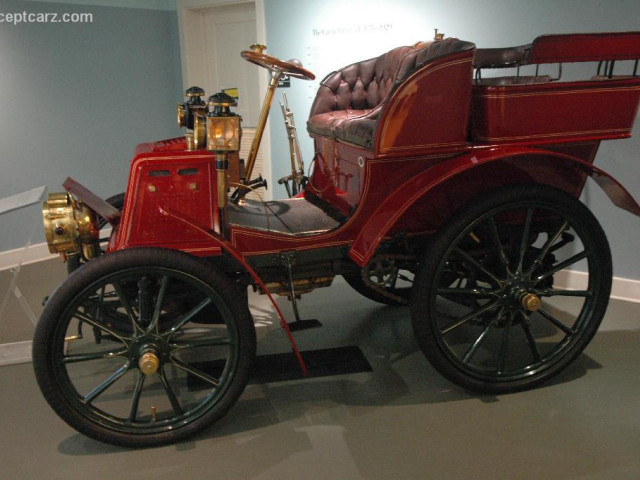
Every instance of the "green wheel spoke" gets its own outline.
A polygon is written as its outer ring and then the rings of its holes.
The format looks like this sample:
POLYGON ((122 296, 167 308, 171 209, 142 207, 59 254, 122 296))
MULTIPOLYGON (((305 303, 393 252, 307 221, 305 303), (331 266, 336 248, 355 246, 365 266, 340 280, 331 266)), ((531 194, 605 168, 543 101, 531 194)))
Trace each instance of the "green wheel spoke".
POLYGON ((505 372, 506 361, 509 350, 509 344, 511 327, 513 322, 513 313, 508 314, 508 320, 506 325, 503 331, 503 337, 499 347, 496 370, 496 373, 499 375, 505 372))
POLYGON ((131 406, 129 415, 128 420, 131 423, 135 422, 137 415, 139 403, 140 398, 142 393, 143 387, 145 381, 146 375, 139 370, 138 376, 134 390, 132 396, 131 406))
POLYGON ((440 288, 436 291, 438 295, 465 295, 475 297, 480 299, 489 298, 495 297, 499 292, 495 290, 490 290, 475 288, 440 288))
POLYGON ((212 303, 212 299, 207 296, 202 302, 187 313, 166 332, 163 336, 167 342, 169 341, 173 335, 205 308, 212 303))
POLYGON ((209 383, 215 387, 219 387, 219 380, 205 373, 200 370, 190 366, 184 363, 176 358, 172 356, 171 359, 171 364, 174 365, 182 370, 195 376, 209 383))
POLYGON ((87 404, 91 404, 94 400, 110 387, 129 371, 131 365, 129 361, 123 365, 104 381, 84 396, 84 400, 87 404))
POLYGON ((182 342, 174 342, 169 345, 175 350, 180 350, 203 347, 230 345, 231 341, 229 337, 213 337, 209 338, 199 339, 194 339, 182 342))
POLYGON ((471 320, 488 311, 496 307, 498 300, 495 300, 472 312, 459 319, 453 324, 444 329, 440 330, 440 335, 445 335, 465 324, 471 320))
POLYGON ((147 330, 149 329, 148 325, 150 325, 154 312, 152 289, 152 280, 147 276, 143 276, 138 282, 138 300, 139 322, 141 330, 145 325, 147 330))
POLYGON ((495 319, 490 322, 476 339, 472 345, 467 351, 462 359, 463 362, 469 364, 473 356, 491 331, 494 329, 496 322, 499 319, 503 312, 503 309, 501 309, 498 315, 495 319))
POLYGON ((184 412, 175 393, 172 388, 163 368, 160 368, 157 372, 163 386, 168 399, 176 415, 182 415, 184 412))
POLYGON ((587 297, 591 296, 591 292, 587 290, 575 290, 553 289, 545 289, 538 292, 543 296, 559 296, 582 297, 587 297))
POLYGON ((125 294, 123 289, 119 282, 115 281, 117 282, 113 282, 113 287, 117 294, 119 301, 125 310, 135 333, 139 334, 143 333, 143 329, 140 325, 137 320, 137 316, 134 310, 125 294))
POLYGON ((157 299, 152 319, 148 329, 149 332, 154 332, 158 333, 158 327, 159 319, 161 315, 164 301, 169 285, 170 281, 170 276, 164 275, 161 281, 157 299))
POLYGON ((490 217, 489 222, 489 229, 491 236, 492 246, 496 257, 503 267, 506 274, 510 274, 509 261, 508 257, 504 249, 501 241, 499 237, 498 229, 494 217, 490 217))
POLYGON ((398 273, 397 276, 398 279, 405 281, 412 284, 414 283, 414 280, 411 278, 407 277, 407 276, 400 273, 398 273))
POLYGON ((553 275, 559 271, 572 265, 585 258, 589 255, 589 252, 583 251, 556 265, 549 270, 538 276, 535 280, 539 282, 553 275))
POLYGON ((98 300, 94 298, 88 298, 87 301, 88 305, 97 308, 96 312, 94 316, 97 318, 103 318, 106 320, 110 320, 114 322, 123 322, 124 320, 123 315, 118 313, 117 310, 119 307, 120 302, 116 299, 115 301, 109 300, 98 300))
POLYGON ((62 358, 62 363, 67 364, 90 361, 94 360, 112 358, 125 355, 127 354, 128 350, 127 348, 121 348, 119 349, 100 352, 79 354, 71 355, 67 355, 62 358))
POLYGON ((527 316, 523 314, 522 326, 524 330, 526 338, 532 353, 534 360, 536 363, 541 361, 542 357, 536 342, 527 316))
POLYGON ((572 336, 575 332, 573 329, 569 327, 561 321, 551 314, 542 308, 537 311, 551 323, 559 329, 563 331, 567 336, 572 336))
POLYGON ((529 244, 529 237, 532 223, 534 208, 528 208, 526 213, 525 222, 523 228, 523 232, 520 245, 518 260, 517 273, 518 275, 522 274, 524 266, 524 260, 527 248, 529 244))
POLYGON ((550 236, 545 244, 542 248, 541 251, 527 272, 526 274, 529 278, 533 272, 541 265, 544 259, 548 254, 551 248, 557 240, 567 228, 569 226, 569 222, 565 220, 560 227, 555 233, 554 235, 550 236))
POLYGON ((124 343, 128 345, 131 340, 131 338, 106 326, 100 322, 94 319, 83 313, 76 311, 74 315, 77 319, 90 325, 118 339, 124 343))
POLYGON ((472 257, 457 246, 454 251, 469 263, 473 267, 480 272, 484 274, 494 281, 496 285, 500 285, 500 280, 492 273, 489 271, 482 265, 472 257))

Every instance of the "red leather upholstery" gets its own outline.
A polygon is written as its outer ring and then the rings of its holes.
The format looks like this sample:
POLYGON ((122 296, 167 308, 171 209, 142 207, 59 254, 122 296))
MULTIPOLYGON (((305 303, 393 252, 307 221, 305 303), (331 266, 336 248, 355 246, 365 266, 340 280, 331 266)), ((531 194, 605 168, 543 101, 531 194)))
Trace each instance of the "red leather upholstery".
POLYGON ((312 106, 307 126, 309 133, 334 138, 369 149, 372 148, 380 113, 395 89, 414 72, 436 58, 451 53, 473 48, 474 44, 453 38, 449 38, 439 42, 430 42, 396 48, 378 57, 355 63, 331 73, 322 81, 312 106))

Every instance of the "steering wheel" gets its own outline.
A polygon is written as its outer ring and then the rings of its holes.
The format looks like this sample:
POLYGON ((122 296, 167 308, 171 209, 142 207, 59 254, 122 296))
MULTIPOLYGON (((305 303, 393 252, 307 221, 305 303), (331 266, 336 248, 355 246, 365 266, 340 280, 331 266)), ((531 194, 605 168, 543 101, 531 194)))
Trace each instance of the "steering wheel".
POLYGON ((263 67, 271 71, 275 71, 296 78, 306 80, 314 80, 316 75, 304 68, 299 60, 295 60, 283 61, 275 57, 265 54, 260 51, 250 50, 241 51, 241 56, 246 60, 250 62, 263 67))

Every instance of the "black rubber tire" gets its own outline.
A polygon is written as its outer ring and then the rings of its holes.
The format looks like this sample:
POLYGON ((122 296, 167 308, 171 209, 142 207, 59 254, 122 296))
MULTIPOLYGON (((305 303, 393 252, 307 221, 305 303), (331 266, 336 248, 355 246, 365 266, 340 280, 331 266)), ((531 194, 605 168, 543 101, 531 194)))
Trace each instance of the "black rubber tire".
POLYGON ((412 292, 411 313, 413 328, 420 347, 431 364, 444 376, 456 384, 475 392, 497 394, 529 389, 547 380, 567 367, 583 350, 597 331, 607 307, 612 281, 611 255, 605 234, 594 216, 582 203, 560 190, 540 185, 518 185, 492 191, 471 202, 456 213, 435 237, 426 250, 412 292), (564 218, 584 249, 576 254, 570 253, 565 268, 581 260, 578 255, 585 254, 582 260, 587 262, 589 278, 586 290, 570 292, 552 289, 554 268, 564 262, 556 261, 554 251, 563 252, 564 245, 556 248, 555 232, 561 232, 564 218), (551 295, 583 303, 570 326, 558 319, 555 308, 547 303, 551 295), (525 308, 522 285, 544 302, 539 311, 525 308), (504 223, 505 213, 511 209, 511 224, 504 223), (543 230, 545 221, 556 226, 543 230), (515 214, 520 214, 520 220, 513 222, 515 214), (535 267, 538 256, 543 262, 535 267), (518 340, 521 349, 512 346, 518 340), (520 241, 508 241, 509 236, 520 241), (550 246, 544 254, 547 240, 550 246), (501 250, 505 255, 500 262, 501 250))
POLYGON ((91 261, 68 277, 48 300, 36 329, 33 345, 33 363, 38 384, 45 398, 57 414, 72 427, 95 440, 124 447, 149 447, 172 443, 188 438, 207 428, 222 417, 234 405, 247 384, 256 347, 255 329, 247 304, 242 294, 226 275, 205 261, 179 251, 155 248, 136 248, 109 254, 91 261), (206 348, 205 357, 213 349, 222 349, 218 379, 212 374, 207 378, 218 381, 196 392, 184 386, 191 375, 203 373, 198 364, 180 357, 185 352, 192 355, 201 351, 206 348), (93 373, 95 362, 126 362, 126 373, 106 386, 109 395, 93 394, 103 384, 93 373), (77 342, 91 354, 100 353, 110 344, 124 352, 115 357, 85 360, 70 351, 76 346, 67 335, 76 331, 83 327, 84 338, 77 342), (118 415, 114 389, 130 392, 131 377, 136 375, 141 386, 136 400, 118 399, 129 409, 118 415), (142 300, 138 300, 139 310, 131 306, 135 300, 143 298, 143 282, 157 281, 152 287, 145 287, 147 311, 160 318, 145 331, 136 327, 142 325, 142 300), (143 375, 139 362, 141 355, 155 344, 160 365, 155 373, 143 375), (155 405, 151 407, 151 421, 142 409, 143 402, 163 402, 170 406, 156 419, 155 405), (186 312, 174 306, 193 291, 191 299, 200 302, 197 308, 188 305, 186 312), (125 330, 115 322, 116 315, 134 319, 125 330), (91 375, 83 371, 84 378, 72 377, 74 365, 90 369, 91 375), (103 285, 114 285, 109 304, 103 285), (81 381, 93 387, 86 396, 82 393, 81 381), (72 322, 73 316, 93 317, 94 323, 76 319, 72 322), (180 385, 172 384, 177 372, 183 375, 180 385), (158 401, 158 391, 168 381, 169 385, 158 401), (155 394, 147 385, 155 381, 155 394), (122 300, 123 296, 130 303, 129 311, 122 300), (165 283, 164 293, 155 285, 165 283), (120 285, 120 292, 131 289, 120 296, 116 284, 120 285), (100 331, 101 341, 97 341, 96 330, 100 331), (214 332, 222 332, 222 337, 214 337, 214 332), (189 315, 192 319, 179 325, 189 315), (209 320, 201 321, 205 313, 209 320), (102 293, 96 301, 96 292, 102 293))

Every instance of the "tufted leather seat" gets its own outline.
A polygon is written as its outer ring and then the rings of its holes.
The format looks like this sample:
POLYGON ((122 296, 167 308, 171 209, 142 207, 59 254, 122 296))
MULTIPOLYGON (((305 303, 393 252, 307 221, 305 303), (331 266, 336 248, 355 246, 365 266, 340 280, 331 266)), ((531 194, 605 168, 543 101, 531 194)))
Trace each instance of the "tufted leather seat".
POLYGON ((372 150, 378 121, 385 104, 397 87, 413 73, 429 62, 444 55, 474 48, 472 43, 461 41, 455 38, 448 38, 442 41, 421 43, 411 46, 398 47, 378 57, 355 63, 333 72, 323 79, 311 108, 307 128, 310 134, 333 138, 372 150))

